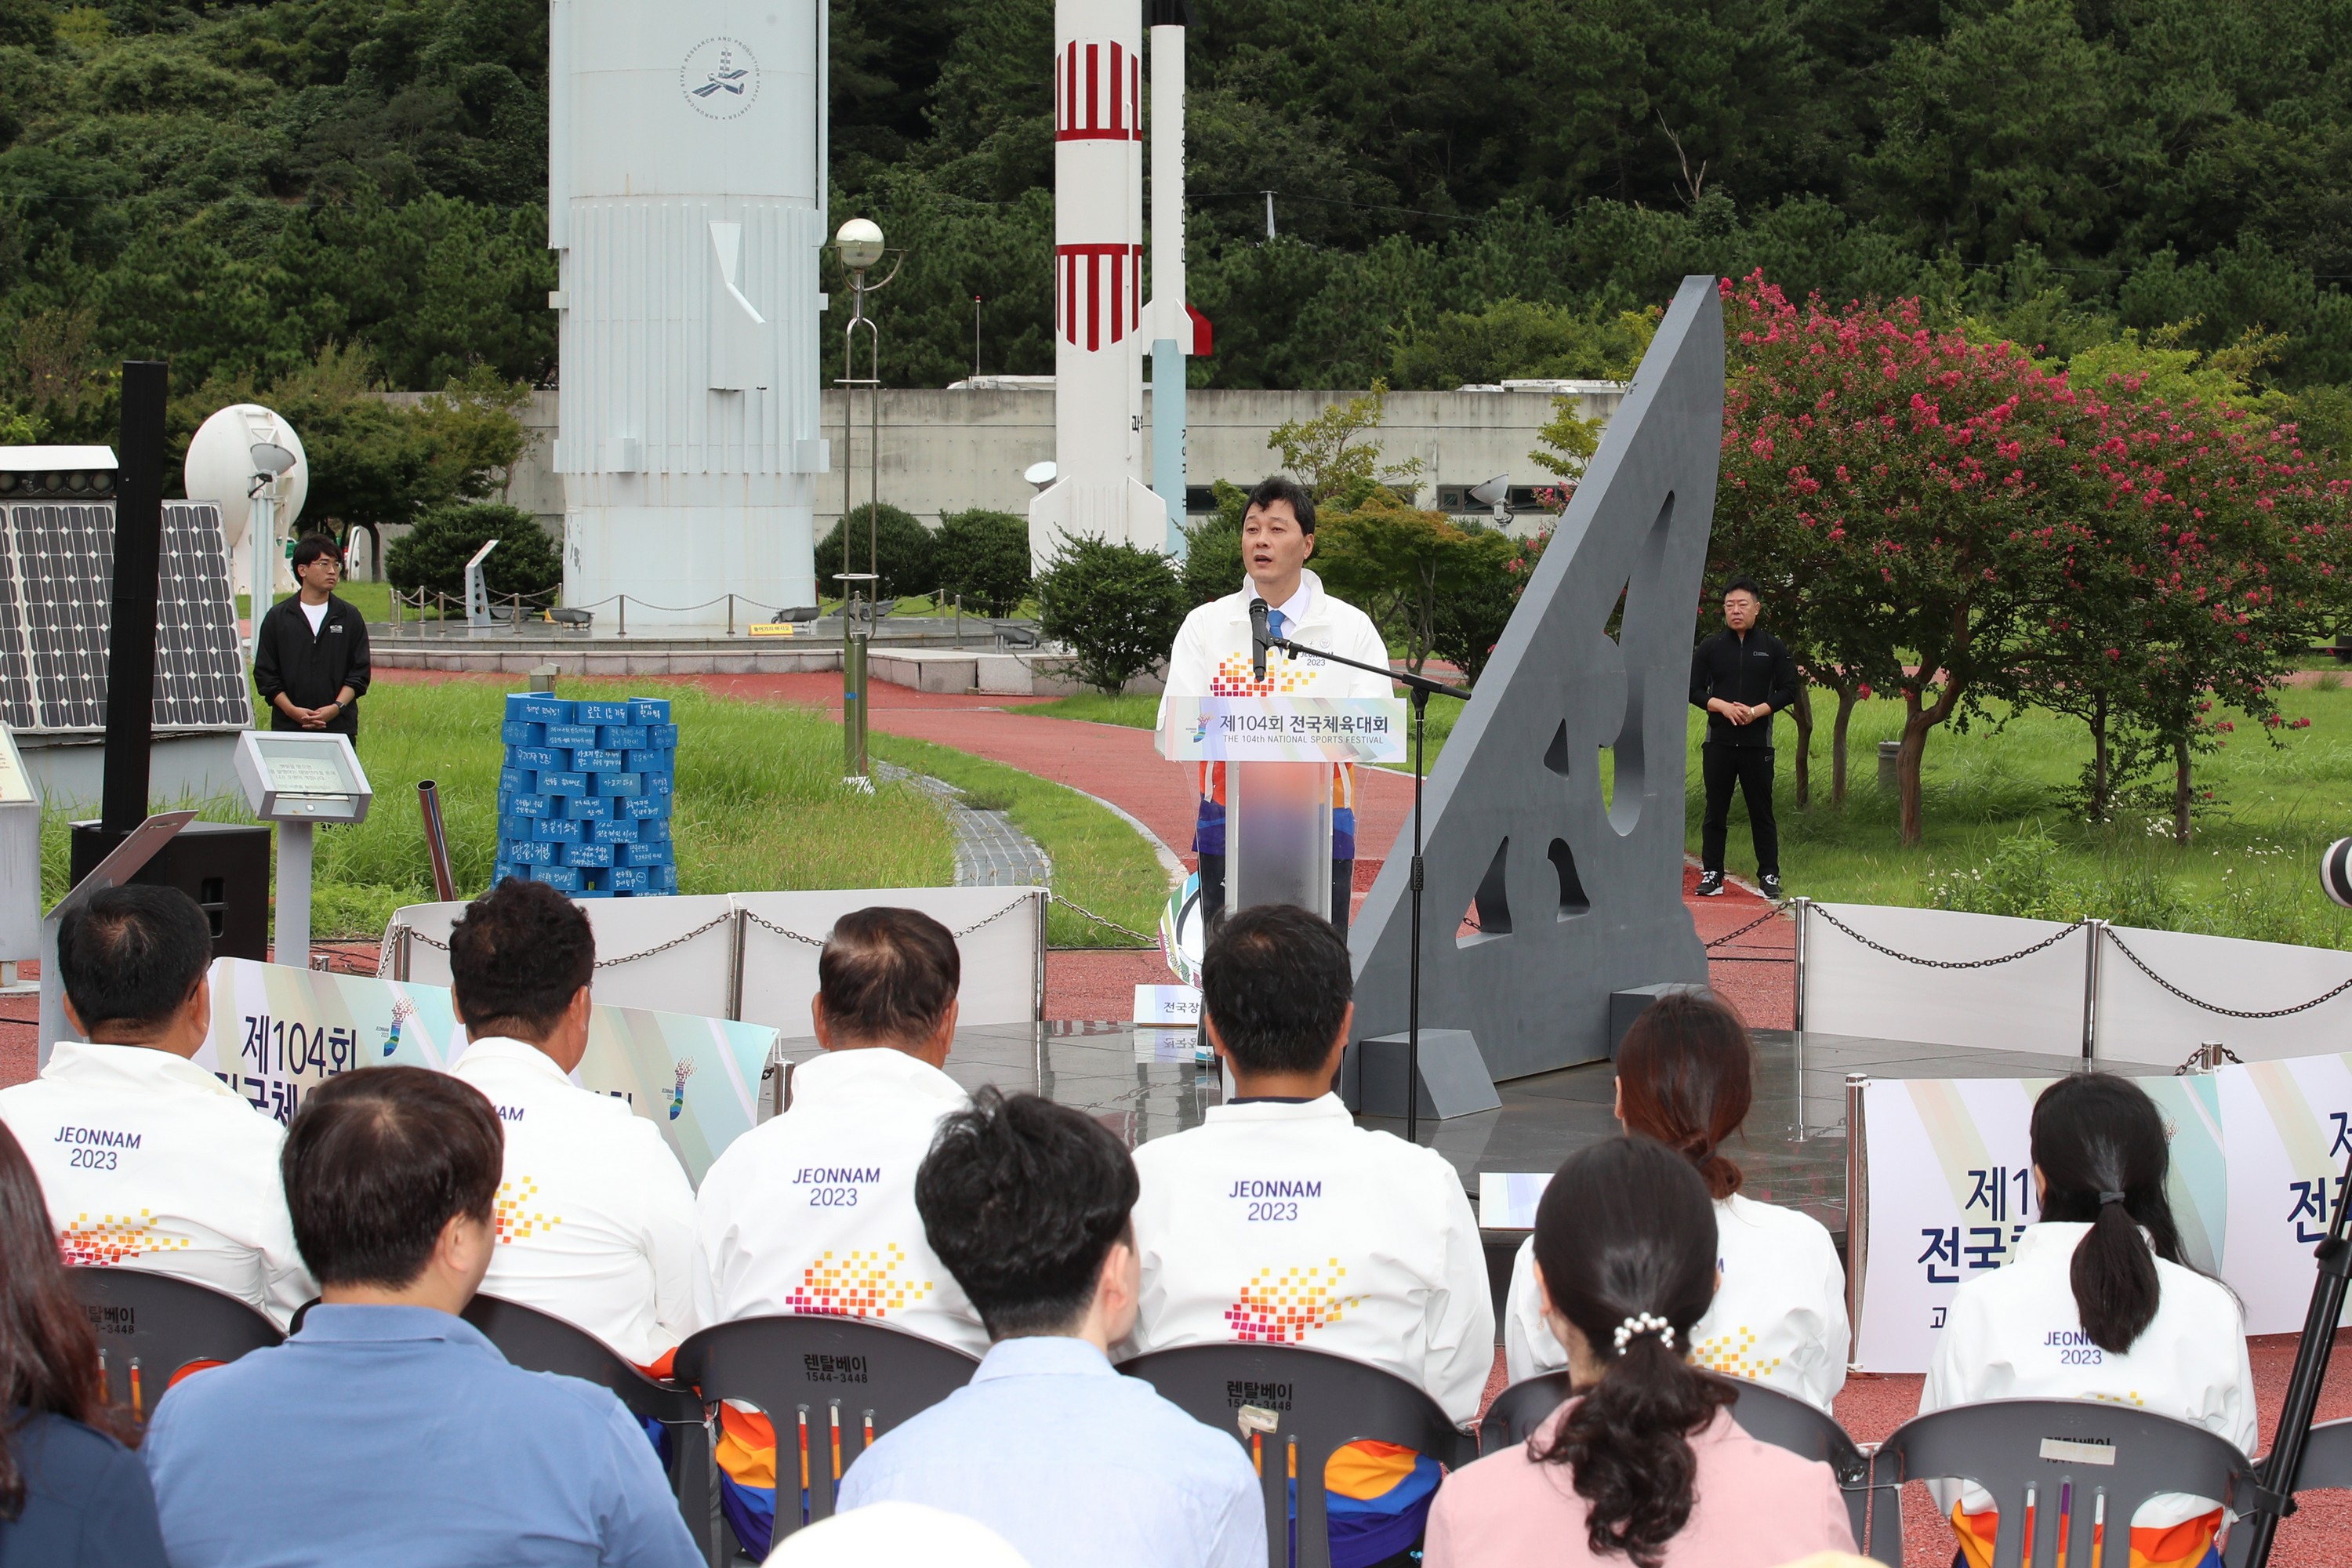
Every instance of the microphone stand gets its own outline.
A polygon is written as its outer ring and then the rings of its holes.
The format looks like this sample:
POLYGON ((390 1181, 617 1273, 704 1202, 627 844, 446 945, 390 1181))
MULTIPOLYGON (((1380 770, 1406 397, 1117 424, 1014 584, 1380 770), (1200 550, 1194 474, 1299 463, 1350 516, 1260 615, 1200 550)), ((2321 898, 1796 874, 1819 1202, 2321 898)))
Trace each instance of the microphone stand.
POLYGON ((2269 1456, 2262 1469, 2253 1509, 2247 1510, 2240 1527, 2250 1531, 2248 1548, 2242 1561, 2249 1568, 2265 1568, 2279 1522, 2295 1509, 2294 1491, 2332 1352, 2334 1337, 2352 1280, 2352 1241, 2347 1237, 2347 1209, 2352 1206, 2352 1158, 2348 1162, 2326 1236, 2314 1250, 2318 1273, 2269 1456))
POLYGON ((1405 1089, 1406 1141, 1417 1142, 1418 1077, 1423 875, 1423 746, 1426 705, 1431 695, 1439 693, 1466 701, 1473 692, 1423 676, 1350 659, 1286 637, 1255 637, 1258 652, 1276 647, 1297 657, 1313 657, 1386 678, 1408 686, 1413 710, 1413 837, 1410 875, 1412 942, 1409 972, 1409 1012, 1407 1079, 1405 1089))

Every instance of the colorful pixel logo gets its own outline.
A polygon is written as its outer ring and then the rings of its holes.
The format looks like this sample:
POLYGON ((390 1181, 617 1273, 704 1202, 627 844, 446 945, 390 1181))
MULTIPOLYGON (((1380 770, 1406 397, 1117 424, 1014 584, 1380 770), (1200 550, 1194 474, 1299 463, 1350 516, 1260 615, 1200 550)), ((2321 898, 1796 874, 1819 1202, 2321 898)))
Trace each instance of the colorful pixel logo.
POLYGON ((1347 1272, 1335 1257, 1324 1267, 1291 1267, 1277 1277, 1275 1268, 1262 1268, 1242 1289, 1238 1300, 1223 1314, 1234 1339, 1246 1342, 1291 1343, 1302 1342, 1307 1331, 1341 1321, 1344 1310, 1361 1305, 1362 1296, 1341 1296, 1339 1284, 1347 1272))
POLYGON ((103 1215, 95 1224, 85 1212, 58 1234, 61 1258, 68 1266, 100 1267, 117 1265, 152 1254, 189 1248, 189 1238, 158 1236, 153 1229, 152 1211, 142 1209, 137 1217, 103 1215))
POLYGON ((403 1026, 415 1013, 415 1006, 412 1001, 403 998, 394 1002, 392 1014, 392 1022, 383 1045, 383 1055, 387 1058, 394 1056, 401 1043, 403 1026))
POLYGON ((539 1192, 534 1178, 524 1177, 519 1182, 501 1183, 494 1206, 494 1227, 498 1244, 507 1245, 541 1236, 562 1223, 561 1215, 552 1215, 523 1206, 539 1192))
POLYGON ((676 1121, 680 1117, 685 1104, 686 1084, 696 1069, 693 1058, 686 1058, 676 1064, 673 1092, 668 1105, 667 1115, 669 1120, 676 1121))
POLYGON ((912 1283, 898 1277, 907 1255, 896 1243, 869 1252, 853 1250, 838 1257, 829 1249, 805 1269, 802 1285, 788 1295, 785 1307, 792 1313, 881 1319, 919 1301, 933 1289, 932 1282, 912 1283))

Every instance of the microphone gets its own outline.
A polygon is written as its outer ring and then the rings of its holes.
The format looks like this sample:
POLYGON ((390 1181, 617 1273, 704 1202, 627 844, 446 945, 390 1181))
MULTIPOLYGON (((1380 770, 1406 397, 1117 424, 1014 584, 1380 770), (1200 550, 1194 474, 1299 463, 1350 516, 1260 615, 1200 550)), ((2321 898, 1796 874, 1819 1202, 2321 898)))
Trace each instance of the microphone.
POLYGON ((1250 604, 1249 613, 1253 633, 1253 665, 1254 679, 1262 680, 1265 679, 1267 651, 1270 640, 1269 621, 1269 607, 1264 597, 1255 597, 1250 604))

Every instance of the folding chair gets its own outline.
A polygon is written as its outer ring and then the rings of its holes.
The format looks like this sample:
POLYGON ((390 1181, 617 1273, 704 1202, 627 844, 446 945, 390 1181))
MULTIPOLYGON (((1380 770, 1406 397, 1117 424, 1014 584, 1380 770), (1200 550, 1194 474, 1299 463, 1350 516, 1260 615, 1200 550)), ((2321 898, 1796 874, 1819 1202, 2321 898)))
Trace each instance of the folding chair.
POLYGON ((673 1362, 675 1377, 711 1404, 730 1400, 755 1406, 767 1415, 778 1440, 774 1542, 808 1523, 832 1516, 843 1471, 879 1436, 967 1384, 979 1362, 957 1350, 882 1322, 834 1316, 782 1315, 741 1320, 700 1330, 680 1347, 673 1362))
MULTIPOLYGON (((2352 1489, 2352 1419, 2314 1425, 2291 1492, 2322 1489, 2352 1489)), ((2232 1530, 2223 1561, 2232 1568, 2242 1568, 2251 1534, 2242 1527, 2232 1530)))
POLYGON ((2127 1562, 2129 1523, 2139 1506, 2157 1493, 2179 1493, 2209 1498, 2243 1512, 2257 1480, 2249 1461, 2227 1440, 2184 1422, 2095 1399, 1998 1401, 1950 1408, 1917 1417, 1898 1428, 1871 1458, 1871 1484, 1885 1500, 1872 1517, 1869 1555, 1889 1564, 1903 1562, 1901 1510, 1893 1489, 1912 1479, 1969 1479, 1994 1495, 2000 1512, 1993 1568, 2064 1562, 2061 1541, 2074 1540, 2076 1561, 2092 1561, 2092 1534, 2101 1526, 2115 1536, 2097 1557, 2112 1565, 2127 1562))
POLYGON ((635 1416, 660 1424, 667 1436, 668 1478, 688 1528, 708 1554, 716 1537, 716 1479, 712 1462, 712 1442, 701 1397, 690 1388, 652 1380, 600 1340, 562 1319, 514 1301, 478 1292, 461 1314, 514 1365, 524 1370, 572 1376, 611 1390, 635 1416))
MULTIPOLYGON (((1735 1379, 1740 1394, 1731 1412, 1734 1421, 1754 1439, 1830 1466, 1845 1498, 1856 1544, 1865 1542, 1871 1493, 1869 1460, 1833 1418, 1803 1400, 1758 1383, 1735 1379)), ((1480 1452, 1488 1454, 1527 1440, 1569 1395, 1566 1373, 1551 1373, 1527 1379, 1499 1393, 1480 1426, 1480 1452)))
POLYGON ((1262 1480, 1271 1563, 1297 1568, 1329 1568, 1328 1529, 1323 1482, 1326 1463, 1336 1450, 1357 1440, 1388 1442, 1411 1448, 1452 1469, 1475 1457, 1475 1445, 1422 1389, 1381 1370, 1352 1359, 1300 1346, 1219 1343, 1176 1348, 1139 1356, 1121 1364, 1118 1371, 1150 1384, 1164 1397, 1199 1421, 1232 1435, 1250 1449, 1262 1480), (1291 1533, 1289 1482, 1296 1479, 1296 1534, 1291 1533), (1241 1425, 1245 1407, 1263 1426, 1245 1431, 1241 1425))
POLYGON ((278 1345, 284 1337, 268 1316, 239 1299, 194 1281, 131 1268, 87 1266, 69 1268, 68 1274, 95 1331, 109 1398, 130 1408, 142 1422, 183 1368, 235 1361, 252 1350, 278 1345))

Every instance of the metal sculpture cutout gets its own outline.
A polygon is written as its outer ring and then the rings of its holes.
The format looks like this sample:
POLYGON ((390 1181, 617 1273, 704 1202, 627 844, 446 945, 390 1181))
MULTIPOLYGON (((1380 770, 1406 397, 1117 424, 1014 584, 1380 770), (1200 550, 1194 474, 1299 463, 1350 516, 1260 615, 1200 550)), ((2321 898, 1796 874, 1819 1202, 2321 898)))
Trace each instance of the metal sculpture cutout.
MULTIPOLYGON (((1611 993, 1662 981, 1706 982, 1706 956, 1681 896, 1685 835, 1684 781, 1689 664, 1717 477, 1724 385, 1723 323, 1716 279, 1686 277, 1426 785, 1429 929, 1423 935, 1423 1027, 1471 1029, 1494 1079, 1521 1077, 1608 1056, 1611 993)), ((1405 1029, 1411 930, 1407 857, 1391 853, 1351 932, 1359 1038, 1405 1029)))

